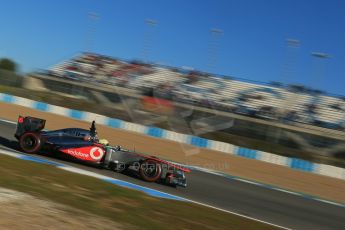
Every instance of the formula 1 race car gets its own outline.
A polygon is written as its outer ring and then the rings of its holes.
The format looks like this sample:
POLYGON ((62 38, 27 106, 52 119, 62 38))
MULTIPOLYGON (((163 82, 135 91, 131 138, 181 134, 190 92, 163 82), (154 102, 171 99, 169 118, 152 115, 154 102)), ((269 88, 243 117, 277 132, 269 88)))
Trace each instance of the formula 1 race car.
POLYGON ((45 120, 40 118, 19 116, 15 136, 19 143, 19 147, 26 153, 36 153, 40 152, 51 153, 58 153, 75 160, 98 165, 104 168, 113 170, 117 172, 133 172, 142 179, 149 182, 157 182, 174 186, 178 186, 187 187, 185 172, 190 172, 189 169, 176 165, 153 156, 146 155, 124 149, 119 146, 110 146, 108 142, 103 139, 99 140, 97 134, 95 121, 93 121, 89 130, 78 128, 68 128, 50 131, 44 131, 45 124, 45 120))

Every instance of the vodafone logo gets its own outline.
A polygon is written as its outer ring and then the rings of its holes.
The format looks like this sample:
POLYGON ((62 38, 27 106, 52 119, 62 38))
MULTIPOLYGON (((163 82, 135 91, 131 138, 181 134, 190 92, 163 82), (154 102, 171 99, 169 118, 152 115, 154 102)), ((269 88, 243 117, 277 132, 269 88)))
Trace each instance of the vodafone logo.
POLYGON ((87 156, 89 155, 76 150, 72 150, 68 149, 67 152, 68 154, 78 157, 85 158, 89 157, 87 156))
POLYGON ((99 147, 93 147, 90 151, 90 155, 92 159, 96 160, 100 160, 103 156, 104 155, 104 151, 99 147))
POLYGON ((69 149, 65 149, 61 150, 61 151, 79 159, 89 161, 97 161, 101 160, 105 153, 103 149, 99 147, 95 146, 89 146, 80 148, 73 149, 75 148, 69 149))

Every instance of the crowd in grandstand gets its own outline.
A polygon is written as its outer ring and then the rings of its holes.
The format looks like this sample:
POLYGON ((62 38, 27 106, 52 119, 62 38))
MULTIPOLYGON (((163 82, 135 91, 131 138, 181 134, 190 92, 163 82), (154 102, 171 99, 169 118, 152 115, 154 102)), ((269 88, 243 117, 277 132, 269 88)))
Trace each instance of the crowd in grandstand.
POLYGON ((265 119, 269 119, 284 122, 297 122, 306 123, 332 129, 344 130, 345 126, 345 98, 329 96, 318 90, 309 90, 302 86, 295 85, 285 86, 279 83, 265 84, 250 83, 230 78, 221 77, 191 70, 187 71, 182 69, 144 63, 136 61, 131 62, 123 61, 96 54, 85 53, 55 66, 50 71, 50 75, 82 81, 95 82, 138 89, 144 92, 151 90, 152 96, 195 105, 265 119))

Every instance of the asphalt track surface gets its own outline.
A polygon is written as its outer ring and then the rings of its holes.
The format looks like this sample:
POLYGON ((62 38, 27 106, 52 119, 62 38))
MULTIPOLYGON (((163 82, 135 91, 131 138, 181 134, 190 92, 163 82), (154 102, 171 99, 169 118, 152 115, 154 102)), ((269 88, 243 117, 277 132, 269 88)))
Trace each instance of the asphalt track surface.
MULTIPOLYGON (((193 171, 187 175, 188 184, 187 188, 175 188, 159 184, 145 182, 133 177, 102 169, 66 161, 48 156, 40 155, 39 157, 45 158, 93 172, 118 179, 141 185, 182 197, 219 208, 234 212, 274 224, 284 227, 294 229, 345 229, 345 208, 290 194, 227 178, 220 176, 198 171, 193 171)), ((14 148, 15 144, 15 139, 13 136, 16 125, 0 121, 0 149, 14 148)))

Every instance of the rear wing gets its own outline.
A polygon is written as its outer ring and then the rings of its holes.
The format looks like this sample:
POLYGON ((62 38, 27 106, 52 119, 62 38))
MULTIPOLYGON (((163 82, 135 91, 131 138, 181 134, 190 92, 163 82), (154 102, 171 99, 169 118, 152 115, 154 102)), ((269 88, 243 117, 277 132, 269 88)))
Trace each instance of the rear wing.
POLYGON ((44 129, 46 120, 38 118, 27 116, 28 117, 19 116, 17 122, 17 126, 16 131, 14 136, 18 139, 19 139, 22 134, 26 132, 38 132, 44 129))

